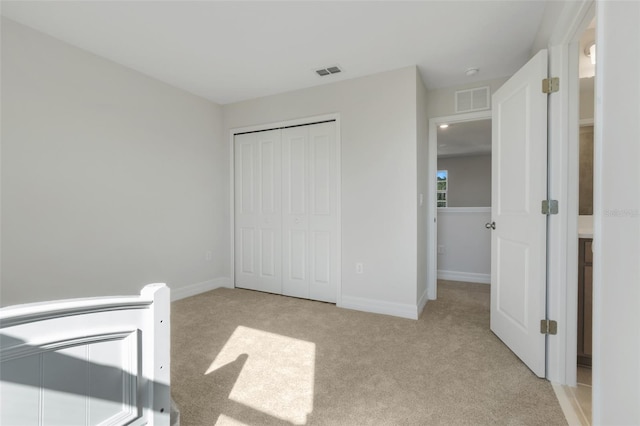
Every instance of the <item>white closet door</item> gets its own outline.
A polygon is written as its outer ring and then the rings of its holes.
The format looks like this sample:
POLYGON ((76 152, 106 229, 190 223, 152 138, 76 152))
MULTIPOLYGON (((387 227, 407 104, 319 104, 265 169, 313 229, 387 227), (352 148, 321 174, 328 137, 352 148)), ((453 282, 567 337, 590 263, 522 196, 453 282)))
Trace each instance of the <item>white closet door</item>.
POLYGON ((286 295, 330 302, 336 302, 337 283, 338 241, 337 210, 337 159, 335 131, 335 122, 290 128, 282 130, 283 238, 283 270, 282 293, 286 295))
POLYGON ((235 283, 237 287, 281 294, 282 289, 282 253, 281 168, 281 130, 235 135, 235 283))

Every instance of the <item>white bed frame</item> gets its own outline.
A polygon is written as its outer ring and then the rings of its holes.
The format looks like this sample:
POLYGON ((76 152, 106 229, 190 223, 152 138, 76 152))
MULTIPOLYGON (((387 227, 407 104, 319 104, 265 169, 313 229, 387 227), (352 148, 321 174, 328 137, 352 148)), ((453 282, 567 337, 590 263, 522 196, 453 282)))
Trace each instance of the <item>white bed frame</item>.
POLYGON ((170 388, 170 290, 165 284, 150 284, 142 289, 140 296, 79 299, 11 306, 0 309, 0 424, 9 426, 30 425, 169 425, 171 407, 170 388))

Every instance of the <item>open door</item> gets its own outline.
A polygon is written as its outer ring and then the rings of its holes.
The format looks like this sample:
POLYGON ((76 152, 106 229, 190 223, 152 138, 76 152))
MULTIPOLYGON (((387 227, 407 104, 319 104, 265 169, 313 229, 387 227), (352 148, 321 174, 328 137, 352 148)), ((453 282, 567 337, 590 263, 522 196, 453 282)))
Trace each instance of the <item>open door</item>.
POLYGON ((546 318, 546 215, 541 213, 541 201, 547 197, 547 95, 542 92, 542 80, 547 78, 547 50, 541 50, 493 95, 492 134, 492 223, 486 225, 492 229, 491 315, 490 324, 491 329, 538 377, 545 377, 545 335, 540 333, 540 321, 546 318))

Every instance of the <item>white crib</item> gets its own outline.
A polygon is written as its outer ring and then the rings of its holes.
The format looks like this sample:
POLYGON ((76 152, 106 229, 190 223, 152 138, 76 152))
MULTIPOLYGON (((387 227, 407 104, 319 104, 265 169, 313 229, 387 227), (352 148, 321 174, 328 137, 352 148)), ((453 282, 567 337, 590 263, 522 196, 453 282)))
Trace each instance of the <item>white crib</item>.
POLYGON ((171 408, 170 389, 170 290, 165 284, 151 284, 142 289, 140 296, 89 298, 11 306, 0 309, 0 425, 7 426, 33 425, 169 425, 171 408))

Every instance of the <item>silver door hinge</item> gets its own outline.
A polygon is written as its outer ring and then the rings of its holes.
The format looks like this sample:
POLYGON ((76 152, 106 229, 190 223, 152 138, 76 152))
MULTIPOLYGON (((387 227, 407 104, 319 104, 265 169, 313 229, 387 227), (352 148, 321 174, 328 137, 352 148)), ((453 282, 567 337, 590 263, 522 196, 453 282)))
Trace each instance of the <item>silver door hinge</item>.
POLYGON ((551 320, 541 320, 540 325, 540 332, 543 334, 556 335, 557 333, 557 321, 551 320))
POLYGON ((559 91, 559 78, 556 77, 552 78, 542 79, 542 92, 546 94, 554 93, 559 91))
POLYGON ((547 215, 553 215, 558 214, 559 209, 557 200, 542 200, 541 209, 541 213, 547 215))

